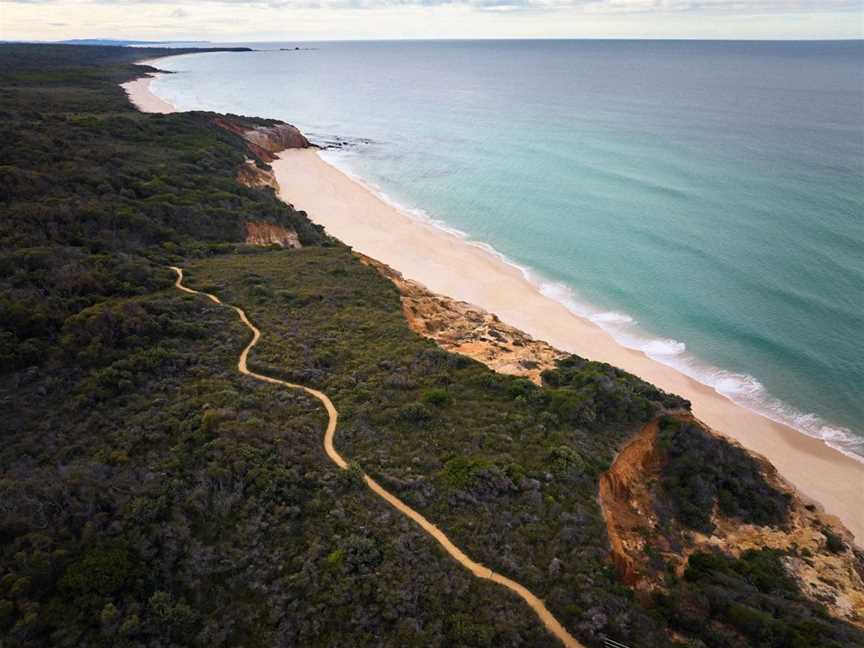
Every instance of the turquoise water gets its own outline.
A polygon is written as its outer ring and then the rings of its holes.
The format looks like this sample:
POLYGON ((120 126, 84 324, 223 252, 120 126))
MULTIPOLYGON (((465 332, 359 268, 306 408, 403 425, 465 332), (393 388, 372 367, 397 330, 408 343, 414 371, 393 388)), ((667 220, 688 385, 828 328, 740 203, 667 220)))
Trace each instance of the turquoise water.
POLYGON ((291 120, 318 142, 346 141, 348 147, 324 155, 415 213, 491 246, 525 270, 543 291, 601 324, 626 345, 642 349, 750 407, 850 452, 864 455, 864 42, 806 43, 607 41, 431 42, 316 43, 308 50, 184 56, 160 61, 159 67, 178 72, 155 80, 152 89, 181 109, 203 109, 291 120))

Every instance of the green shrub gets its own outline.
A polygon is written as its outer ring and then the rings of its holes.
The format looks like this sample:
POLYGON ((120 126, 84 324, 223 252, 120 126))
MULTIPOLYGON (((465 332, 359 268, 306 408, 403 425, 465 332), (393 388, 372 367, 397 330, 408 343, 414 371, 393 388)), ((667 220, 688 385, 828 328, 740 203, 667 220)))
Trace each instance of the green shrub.
POLYGON ((581 473, 585 471, 586 465, 584 460, 578 452, 569 446, 562 445, 554 448, 550 453, 548 457, 548 461, 553 470, 558 473, 563 474, 581 473))
POLYGON ((761 525, 783 525, 787 519, 789 507, 789 496, 770 485, 764 478, 760 464, 747 451, 696 425, 665 417, 661 422, 657 445, 662 451, 664 464, 661 475, 661 485, 664 493, 672 503, 675 519, 684 526, 706 532, 712 531, 711 516, 716 504, 719 511, 724 516, 740 518, 745 522, 761 525))
POLYGON ((11 626, 14 615, 15 606, 11 601, 4 599, 0 599, 0 630, 4 630, 11 626))
POLYGON ((326 558, 326 562, 329 568, 334 569, 339 569, 343 566, 345 559, 345 550, 340 547, 331 552, 326 558))
POLYGON ((109 545, 93 549, 67 567, 60 581, 60 588, 69 595, 84 594, 96 594, 104 596, 110 595, 122 588, 131 574, 133 566, 128 549, 121 545, 109 545))
POLYGON ((367 573, 373 571, 382 561, 383 555, 375 539, 371 537, 353 534, 344 541, 342 547, 344 554, 344 560, 346 568, 350 571, 362 573, 367 573))
POLYGON ((460 456, 447 461, 439 475, 441 482, 447 487, 453 489, 464 490, 468 489, 478 481, 485 472, 491 470, 494 466, 493 462, 480 458, 473 458, 460 456))
POLYGON ((450 394, 445 389, 437 388, 424 390, 421 397, 423 403, 436 407, 443 407, 449 405, 452 401, 450 394))
POLYGON ((421 422, 430 420, 433 416, 431 411, 421 402, 413 402, 402 406, 398 411, 396 416, 398 420, 410 422, 421 422))
POLYGON ((454 645, 465 646, 473 646, 485 648, 492 646, 495 635, 494 628, 484 624, 478 623, 469 614, 456 614, 450 616, 449 620, 450 632, 454 645))
POLYGON ((520 397, 525 398, 527 397, 537 389, 536 385, 528 379, 522 378, 519 378, 508 381, 507 388, 507 392, 510 398, 515 399, 520 397))

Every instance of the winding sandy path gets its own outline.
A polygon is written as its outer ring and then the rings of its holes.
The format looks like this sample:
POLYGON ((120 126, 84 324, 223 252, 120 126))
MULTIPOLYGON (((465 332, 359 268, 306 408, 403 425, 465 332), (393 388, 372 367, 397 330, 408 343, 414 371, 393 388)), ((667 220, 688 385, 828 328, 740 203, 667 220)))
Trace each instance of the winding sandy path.
MULTIPOLYGON (((531 607, 548 630, 568 648, 584 648, 549 611, 541 600, 520 584, 471 559, 460 549, 439 529, 418 512, 411 508, 364 473, 363 479, 369 488, 393 507, 416 523, 442 546, 447 553, 476 577, 492 581, 516 593, 531 607)), ((227 306, 235 311, 241 320, 252 332, 252 338, 239 356, 238 365, 239 372, 261 381, 303 391, 317 399, 324 405, 328 415, 328 422, 324 438, 325 453, 341 469, 348 469, 348 463, 336 450, 333 443, 338 419, 338 412, 330 399, 323 392, 253 372, 248 369, 247 363, 249 351, 259 342, 261 331, 252 324, 243 310, 239 307, 224 303, 215 295, 191 289, 183 285, 183 271, 180 267, 170 266, 177 275, 175 287, 187 293, 204 295, 217 304, 227 306)))

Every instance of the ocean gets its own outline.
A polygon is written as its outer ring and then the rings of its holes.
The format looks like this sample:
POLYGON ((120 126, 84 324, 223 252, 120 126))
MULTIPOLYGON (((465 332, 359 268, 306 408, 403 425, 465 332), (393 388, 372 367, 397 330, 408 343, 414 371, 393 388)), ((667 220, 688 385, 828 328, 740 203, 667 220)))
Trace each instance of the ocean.
POLYGON ((178 73, 157 78, 150 89, 182 110, 209 110, 276 118, 294 123, 316 143, 333 145, 323 156, 415 215, 491 248, 522 269, 540 290, 607 329, 618 341, 673 366, 735 400, 864 460, 864 42, 596 41, 539 40, 276 43, 250 45, 265 50, 251 53, 212 53, 159 60, 158 67, 178 73))

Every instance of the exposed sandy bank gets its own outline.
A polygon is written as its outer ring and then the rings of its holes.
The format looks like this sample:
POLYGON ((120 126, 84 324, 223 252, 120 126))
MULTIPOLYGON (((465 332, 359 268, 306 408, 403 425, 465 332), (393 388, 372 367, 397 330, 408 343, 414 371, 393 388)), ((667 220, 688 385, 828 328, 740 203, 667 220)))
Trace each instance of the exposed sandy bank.
POLYGON ((544 341, 535 340, 522 331, 503 322, 495 315, 474 305, 432 292, 418 282, 407 279, 398 272, 377 260, 359 254, 361 261, 376 268, 384 276, 391 280, 399 288, 404 313, 409 326, 416 332, 435 341, 441 348, 476 359, 499 373, 526 377, 540 385, 543 370, 554 368, 557 360, 567 356, 544 341))
POLYGON ((855 534, 858 545, 864 538, 864 465, 814 439, 733 403, 716 391, 637 351, 622 347, 607 333, 588 320, 577 317, 563 305, 541 294, 521 273, 492 254, 405 214, 326 162, 313 150, 284 151, 273 165, 283 199, 308 212, 312 220, 327 227, 328 232, 365 254, 381 261, 436 292, 477 305, 499 316, 502 320, 560 349, 617 366, 692 401, 694 413, 712 428, 730 436, 748 448, 767 457, 787 479, 805 495, 822 504, 827 512, 837 516, 855 534))

